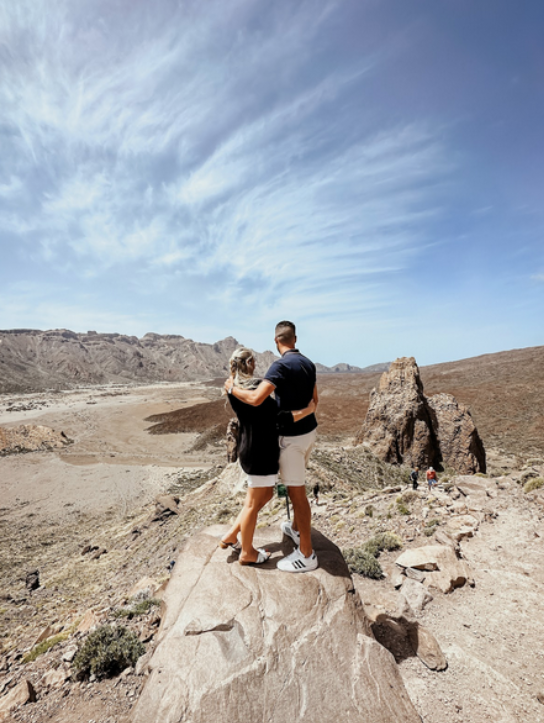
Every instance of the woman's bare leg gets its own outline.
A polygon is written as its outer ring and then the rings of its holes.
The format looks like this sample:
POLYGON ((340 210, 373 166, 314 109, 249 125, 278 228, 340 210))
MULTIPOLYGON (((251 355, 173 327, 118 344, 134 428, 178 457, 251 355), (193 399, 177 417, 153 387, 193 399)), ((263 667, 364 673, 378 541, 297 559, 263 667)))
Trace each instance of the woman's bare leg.
POLYGON ((239 520, 242 542, 242 550, 240 557, 240 562, 253 562, 257 560, 258 554, 257 550, 253 546, 253 539, 258 513, 267 502, 272 498, 274 489, 273 487, 264 487, 260 488, 249 488, 244 506, 239 516, 239 520))
POLYGON ((235 544, 238 540, 238 535, 241 530, 241 526, 240 522, 245 509, 248 504, 249 497, 250 493, 250 489, 248 489, 244 503, 244 505, 242 509, 238 515, 232 527, 226 535, 222 539, 222 541, 228 544, 235 544))

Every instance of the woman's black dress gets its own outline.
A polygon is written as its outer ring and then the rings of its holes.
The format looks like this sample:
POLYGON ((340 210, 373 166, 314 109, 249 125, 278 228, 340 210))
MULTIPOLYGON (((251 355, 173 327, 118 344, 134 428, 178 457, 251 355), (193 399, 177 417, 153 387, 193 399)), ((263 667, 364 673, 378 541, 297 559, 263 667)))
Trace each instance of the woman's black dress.
POLYGON ((261 405, 253 406, 245 404, 229 393, 229 401, 239 421, 240 430, 238 444, 238 457, 242 468, 247 474, 264 476, 279 473, 279 449, 277 425, 277 404, 271 397, 267 397, 261 405))

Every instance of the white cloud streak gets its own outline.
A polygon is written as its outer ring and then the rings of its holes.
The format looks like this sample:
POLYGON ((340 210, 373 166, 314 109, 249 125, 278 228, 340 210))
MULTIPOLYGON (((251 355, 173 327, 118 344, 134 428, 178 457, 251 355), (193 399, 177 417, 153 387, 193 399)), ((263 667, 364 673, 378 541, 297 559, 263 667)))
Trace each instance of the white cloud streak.
POLYGON ((280 4, 269 8, 244 0, 205 3, 117 3, 22 0, 0 9, 2 82, 0 87, 1 131, 10 148, 0 162, 0 220, 11 242, 14 235, 30 255, 42 254, 46 262, 85 278, 115 268, 130 275, 134 267, 155 274, 178 272, 203 279, 203 290, 214 303, 233 306, 241 295, 257 304, 269 304, 280 292, 308 314, 381 306, 387 299, 380 282, 403 270, 428 240, 428 228, 440 210, 440 187, 450 168, 437 129, 411 122, 389 124, 379 132, 368 130, 364 104, 365 78, 375 72, 377 58, 368 57, 345 65, 317 68, 305 48, 322 32, 336 5, 329 3, 280 4))

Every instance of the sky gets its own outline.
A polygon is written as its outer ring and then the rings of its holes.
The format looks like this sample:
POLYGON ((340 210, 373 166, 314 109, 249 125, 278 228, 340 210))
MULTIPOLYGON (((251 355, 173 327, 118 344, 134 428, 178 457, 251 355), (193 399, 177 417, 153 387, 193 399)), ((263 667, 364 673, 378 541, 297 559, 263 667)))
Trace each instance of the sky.
POLYGON ((257 350, 273 349, 274 324, 283 318, 296 322, 300 349, 316 361, 364 366, 410 355, 423 365, 544 343, 544 2, 538 0, 211 0, 0 0, 0 328, 96 330, 142 336, 146 333, 178 334, 209 344, 231 335, 257 350))

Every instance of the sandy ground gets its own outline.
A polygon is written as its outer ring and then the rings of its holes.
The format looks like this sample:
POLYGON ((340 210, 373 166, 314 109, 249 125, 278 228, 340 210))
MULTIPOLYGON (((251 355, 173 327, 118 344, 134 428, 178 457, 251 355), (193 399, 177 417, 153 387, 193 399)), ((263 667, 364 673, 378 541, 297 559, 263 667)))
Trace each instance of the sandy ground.
POLYGON ((23 455, 14 455, 0 459, 0 502, 2 516, 11 515, 62 516, 68 512, 96 513, 115 506, 124 514, 135 505, 145 504, 167 485, 168 475, 176 471, 210 467, 210 455, 189 452, 197 434, 151 435, 145 430, 151 426, 146 417, 205 402, 218 393, 196 383, 181 383, 172 385, 155 385, 127 390, 89 389, 52 395, 42 394, 0 397, 0 424, 8 427, 23 424, 41 424, 65 433, 75 443, 58 452, 40 452, 23 455), (17 407, 32 405, 34 409, 17 411, 17 407), (16 412, 6 410, 15 407, 16 412))

